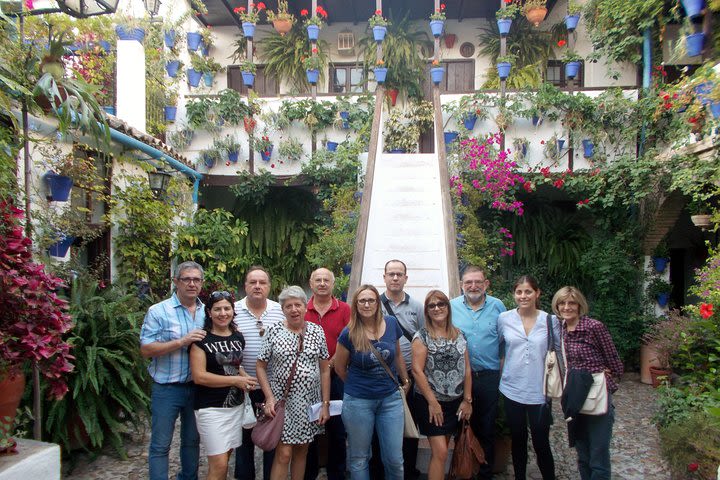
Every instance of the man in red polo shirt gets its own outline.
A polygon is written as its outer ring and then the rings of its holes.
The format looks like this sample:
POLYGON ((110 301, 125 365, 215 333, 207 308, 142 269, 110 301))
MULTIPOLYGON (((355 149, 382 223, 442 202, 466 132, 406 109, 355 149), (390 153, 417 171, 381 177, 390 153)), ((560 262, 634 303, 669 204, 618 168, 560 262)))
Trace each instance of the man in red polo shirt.
MULTIPOLYGON (((318 324, 323 328, 330 357, 331 381, 331 400, 342 400, 344 387, 343 381, 334 373, 334 358, 338 336, 349 322, 351 313, 349 305, 332 296, 335 280, 333 272, 326 268, 317 268, 310 276, 310 286, 313 294, 308 303, 305 320, 318 324)), ((346 455, 346 436, 344 427, 340 416, 333 416, 326 424, 326 431, 328 443, 327 462, 327 480, 341 480, 345 479, 346 455)), ((311 443, 308 453, 305 475, 305 480, 315 480, 319 470, 317 439, 311 443)))

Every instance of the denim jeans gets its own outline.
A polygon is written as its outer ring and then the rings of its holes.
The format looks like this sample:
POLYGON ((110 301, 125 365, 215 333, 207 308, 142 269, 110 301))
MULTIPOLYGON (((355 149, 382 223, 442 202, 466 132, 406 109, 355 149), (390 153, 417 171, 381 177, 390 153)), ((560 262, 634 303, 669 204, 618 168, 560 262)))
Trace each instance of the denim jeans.
MULTIPOLYGON (((243 429, 242 436, 242 445, 235 449, 236 461, 235 459, 234 478, 241 480, 256 480, 255 465, 255 446, 251 439, 252 429, 243 429)), ((267 452, 263 452, 263 480, 269 480, 271 468, 274 458, 274 450, 267 452)), ((253 405, 264 402, 264 396, 261 390, 257 389, 250 392, 250 398, 253 405)))
POLYGON ((576 420, 577 424, 576 431, 576 442, 575 446, 578 456, 578 462, 579 472, 582 480, 609 480, 611 476, 610 445, 614 420, 615 409, 609 397, 610 406, 608 412, 604 415, 597 416, 580 414, 576 420))
POLYGON ((381 456, 385 469, 385 480, 403 480, 403 458, 402 453, 404 418, 403 402, 399 391, 395 391, 389 396, 378 399, 366 399, 349 396, 346 392, 343 401, 342 419, 348 436, 348 449, 347 458, 352 480, 369 480, 369 461, 371 454, 371 444, 373 432, 377 431, 380 444, 381 456))
POLYGON ((549 436, 550 426, 552 422, 551 405, 534 404, 523 404, 512 400, 504 396, 504 401, 506 420, 510 429, 512 438, 512 456, 515 478, 517 480, 525 480, 526 476, 528 453, 528 425, 532 436, 532 443, 536 456, 538 466, 542 476, 543 480, 554 480, 555 476, 554 461, 550 445, 549 436))
MULTIPOLYGON (((325 425, 327 440, 327 463, 326 468, 328 480, 344 480, 346 469, 346 433, 341 416, 332 416, 325 425)), ((304 480, 315 480, 319 472, 319 453, 317 436, 310 444, 307 456, 305 476, 304 480)), ((332 373, 331 377, 330 400, 342 400, 344 393, 344 383, 337 374, 332 373)))
POLYGON ((484 450, 486 459, 488 463, 481 465, 476 479, 493 479, 492 473, 494 457, 495 427, 499 397, 500 372, 496 370, 481 370, 472 374, 472 382, 473 412, 471 416, 470 423, 474 433, 484 450))
POLYGON ((199 452, 199 436, 196 425, 193 407, 194 395, 194 384, 163 384, 153 383, 151 399, 151 439, 149 449, 149 480, 167 480, 169 473, 169 461, 168 456, 173 436, 175 423, 179 415, 181 422, 181 443, 180 450, 181 470, 177 476, 177 480, 196 480, 198 476, 199 452))

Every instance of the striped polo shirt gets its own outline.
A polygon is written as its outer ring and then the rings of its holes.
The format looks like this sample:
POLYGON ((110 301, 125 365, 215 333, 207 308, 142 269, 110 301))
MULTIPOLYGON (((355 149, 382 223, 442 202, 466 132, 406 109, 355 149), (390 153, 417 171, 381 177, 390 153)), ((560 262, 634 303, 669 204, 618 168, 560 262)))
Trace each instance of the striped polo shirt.
POLYGON ((266 310, 261 314, 260 318, 255 317, 251 311, 247 308, 246 297, 235 303, 235 316, 234 321, 239 331, 243 334, 246 344, 243 353, 243 357, 242 364, 247 373, 252 376, 256 376, 256 363, 262 342, 261 329, 265 335, 269 327, 279 322, 284 321, 285 317, 281 307, 279 303, 269 299, 266 300, 266 310))

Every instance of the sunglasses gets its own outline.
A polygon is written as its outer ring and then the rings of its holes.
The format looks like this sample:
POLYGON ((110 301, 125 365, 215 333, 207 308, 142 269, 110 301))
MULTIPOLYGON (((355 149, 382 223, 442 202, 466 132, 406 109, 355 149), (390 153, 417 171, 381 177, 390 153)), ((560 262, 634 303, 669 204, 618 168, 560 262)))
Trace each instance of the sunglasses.
POLYGON ((439 309, 443 309, 447 308, 448 304, 447 302, 441 301, 440 302, 427 304, 428 311, 429 310, 439 309))
POLYGON ((214 291, 208 296, 212 300, 219 300, 224 299, 230 301, 232 301, 232 294, 227 291, 222 290, 224 291, 214 291))
POLYGON ((259 336, 262 337, 264 336, 265 330, 262 320, 257 320, 256 322, 256 326, 259 330, 259 336))

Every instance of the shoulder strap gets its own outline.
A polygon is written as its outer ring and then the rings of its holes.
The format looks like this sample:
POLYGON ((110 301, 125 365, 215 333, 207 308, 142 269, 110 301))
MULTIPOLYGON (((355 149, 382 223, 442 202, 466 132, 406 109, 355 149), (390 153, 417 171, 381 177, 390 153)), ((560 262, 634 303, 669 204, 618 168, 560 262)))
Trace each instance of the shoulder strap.
POLYGON ((554 340, 554 336, 552 324, 552 319, 549 313, 546 315, 547 329, 547 351, 555 351, 554 340))
POLYGON ((397 323, 401 330, 404 336, 408 341, 412 343, 412 335, 405 329, 400 320, 391 307, 389 300, 384 292, 381 296, 381 300, 388 314, 396 318, 397 319, 397 323))
POLYGON ((299 340, 297 353, 289 374, 285 387, 282 398, 285 399, 287 398, 296 369, 299 356, 303 348, 306 330, 304 327, 299 339, 299 340))
POLYGON ((401 388, 400 384, 395 377, 380 353, 371 343, 369 343, 371 350, 392 380, 395 383, 401 388))

